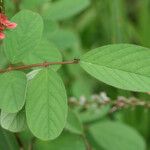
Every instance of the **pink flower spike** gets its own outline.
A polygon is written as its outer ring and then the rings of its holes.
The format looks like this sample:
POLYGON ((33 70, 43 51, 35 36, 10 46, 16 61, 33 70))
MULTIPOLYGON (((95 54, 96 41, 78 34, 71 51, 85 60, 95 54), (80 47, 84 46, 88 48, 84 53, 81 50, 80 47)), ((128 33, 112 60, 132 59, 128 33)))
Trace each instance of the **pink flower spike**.
POLYGON ((9 22, 11 23, 6 24, 6 26, 8 29, 12 29, 16 28, 17 24, 12 22, 13 23, 9 22))
POLYGON ((0 32, 0 40, 1 40, 5 38, 5 34, 0 32))

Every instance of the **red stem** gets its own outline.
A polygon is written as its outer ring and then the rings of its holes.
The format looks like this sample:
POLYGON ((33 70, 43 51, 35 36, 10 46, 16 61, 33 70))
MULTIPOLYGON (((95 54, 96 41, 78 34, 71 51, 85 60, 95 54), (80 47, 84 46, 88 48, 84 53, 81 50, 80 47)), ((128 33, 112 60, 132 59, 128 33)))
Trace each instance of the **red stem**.
POLYGON ((80 60, 78 59, 73 59, 75 60, 60 62, 47 62, 36 64, 27 65, 17 66, 12 67, 12 66, 9 67, 5 69, 1 69, 0 72, 1 73, 3 73, 16 70, 25 70, 30 69, 36 67, 47 67, 51 65, 58 65, 73 64, 78 64, 80 60))

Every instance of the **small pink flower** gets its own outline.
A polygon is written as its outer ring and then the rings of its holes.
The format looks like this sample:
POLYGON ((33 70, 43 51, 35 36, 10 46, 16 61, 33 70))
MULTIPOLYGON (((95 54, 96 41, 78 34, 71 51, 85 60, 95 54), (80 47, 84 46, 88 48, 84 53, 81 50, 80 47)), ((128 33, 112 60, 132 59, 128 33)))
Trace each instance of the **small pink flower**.
POLYGON ((3 13, 0 13, 0 40, 5 38, 5 34, 3 32, 4 30, 8 28, 8 29, 12 29, 16 28, 17 24, 13 22, 11 22, 7 19, 7 15, 6 17, 3 13))
POLYGON ((5 34, 1 32, 0 33, 0 40, 4 39, 5 38, 5 34))
POLYGON ((12 22, 8 23, 7 22, 6 26, 8 29, 12 29, 16 28, 17 24, 15 23, 10 23, 12 22))

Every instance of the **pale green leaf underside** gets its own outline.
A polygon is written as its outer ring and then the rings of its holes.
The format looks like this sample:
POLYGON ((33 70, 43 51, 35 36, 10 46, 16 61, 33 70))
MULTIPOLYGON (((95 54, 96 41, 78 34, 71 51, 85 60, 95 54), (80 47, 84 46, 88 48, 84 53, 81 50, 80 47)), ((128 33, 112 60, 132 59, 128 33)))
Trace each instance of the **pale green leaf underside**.
POLYGON ((57 74, 57 73, 53 71, 50 69, 43 69, 31 80, 29 81, 28 88, 27 96, 26 109, 27 122, 30 129, 35 136, 43 140, 48 140, 53 139, 60 135, 66 123, 67 113, 67 98, 65 88, 61 79, 57 74))
POLYGON ((32 11, 23 10, 18 13, 12 18, 12 21, 17 23, 17 25, 16 29, 10 30, 6 33, 7 38, 4 40, 5 50, 6 55, 11 62, 14 63, 22 62, 22 60, 28 51, 30 51, 35 48, 38 44, 41 38, 43 29, 43 21, 41 17, 36 13, 30 12, 32 11))
POLYGON ((79 13, 83 10, 88 6, 89 6, 90 2, 90 0, 59 0, 59 1, 52 3, 44 13, 44 16, 45 18, 57 21, 61 20, 66 19, 75 15, 79 13))
MULTIPOLYGON (((62 57, 60 52, 59 51, 55 46, 55 45, 51 43, 44 39, 42 39, 39 45, 34 49, 30 51, 29 52, 23 60, 24 64, 34 64, 38 63, 51 62, 57 62, 62 61, 62 57)), ((52 69, 56 70, 60 68, 60 65, 54 65, 50 67, 52 68, 50 69, 52 69)))
POLYGON ((137 132, 137 131, 127 126, 120 123, 114 122, 104 122, 102 123, 98 123, 94 124, 90 127, 89 131, 95 141, 102 149, 106 150, 110 150, 111 147, 111 150, 145 150, 146 148, 144 140, 137 132))
POLYGON ((41 69, 36 69, 30 72, 26 75, 27 79, 27 81, 31 80, 38 74, 41 69))
POLYGON ((134 91, 138 91, 145 92, 150 91, 150 49, 139 46, 128 44, 113 44, 115 45, 110 45, 99 48, 98 48, 87 53, 81 58, 81 63, 80 63, 83 69, 87 71, 88 73, 96 78, 101 81, 105 82, 105 83, 122 89, 134 91))
POLYGON ((1 125, 3 128, 12 132, 19 132, 25 129, 26 125, 26 120, 25 113, 24 109, 16 113, 7 113, 3 111, 1 113, 1 119, 0 117, 1 121, 1 125))
POLYGON ((13 113, 18 112, 23 106, 25 102, 26 90, 27 79, 25 74, 22 72, 16 71, 12 71, 0 75, 0 108, 6 112, 13 113))

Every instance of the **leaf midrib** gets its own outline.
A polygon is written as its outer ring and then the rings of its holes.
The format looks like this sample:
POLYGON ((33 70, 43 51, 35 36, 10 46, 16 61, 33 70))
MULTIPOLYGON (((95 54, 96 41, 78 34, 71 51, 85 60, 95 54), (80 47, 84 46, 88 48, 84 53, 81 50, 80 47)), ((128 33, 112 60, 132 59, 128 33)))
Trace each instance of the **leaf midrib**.
POLYGON ((108 68, 112 70, 123 71, 121 72, 131 73, 136 75, 145 77, 150 78, 150 76, 145 75, 138 73, 133 72, 124 70, 122 69, 113 68, 112 66, 112 68, 108 66, 100 65, 95 63, 91 63, 86 61, 81 61, 81 63, 92 65, 96 65, 96 66, 108 68))

